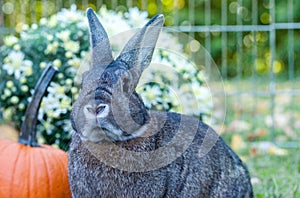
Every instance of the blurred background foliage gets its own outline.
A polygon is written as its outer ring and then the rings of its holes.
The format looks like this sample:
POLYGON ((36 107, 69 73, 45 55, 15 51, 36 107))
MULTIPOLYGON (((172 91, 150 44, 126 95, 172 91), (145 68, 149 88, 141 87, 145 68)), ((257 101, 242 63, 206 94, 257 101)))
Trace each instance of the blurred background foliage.
MULTIPOLYGON (((272 23, 277 23, 300 22, 300 1, 293 0, 283 1, 275 0, 275 19, 271 18, 270 10, 272 6, 269 0, 261 0, 257 1, 245 0, 216 0, 212 1, 206 0, 132 0, 128 1, 118 0, 72 0, 68 1, 58 0, 43 0, 39 1, 27 0, 2 0, 0 3, 1 9, 0 20, 1 30, 0 35, 13 32, 19 33, 24 23, 29 24, 37 22, 42 17, 46 17, 59 11, 61 8, 76 4, 78 9, 85 10, 88 6, 97 9, 104 5, 109 9, 120 11, 127 11, 129 7, 137 7, 141 10, 147 11, 150 17, 158 13, 163 13, 166 18, 165 25, 174 27, 183 26, 198 42, 208 50, 219 67, 224 78, 245 78, 258 75, 261 76, 270 76, 270 44, 268 31, 254 32, 238 32, 234 31, 222 32, 213 31, 209 32, 198 31, 194 27, 205 26, 234 25, 268 25, 272 23), (226 46, 222 46, 225 37, 227 41, 226 46), (225 55, 221 50, 226 47, 225 55), (236 65, 239 60, 242 65, 236 65), (255 54, 253 50, 254 46, 256 49, 255 54)), ((285 29, 281 30, 276 30, 276 55, 273 67, 273 72, 282 79, 291 79, 300 73, 300 67, 294 64, 300 61, 300 57, 295 55, 300 53, 300 42, 292 42, 300 39, 300 28, 289 31, 285 29), (294 47, 293 65, 289 62, 288 49, 294 47)))

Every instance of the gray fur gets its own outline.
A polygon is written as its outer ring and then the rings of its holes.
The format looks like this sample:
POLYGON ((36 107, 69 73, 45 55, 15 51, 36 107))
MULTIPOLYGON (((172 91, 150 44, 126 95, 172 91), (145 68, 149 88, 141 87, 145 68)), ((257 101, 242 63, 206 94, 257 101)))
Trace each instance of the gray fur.
POLYGON ((112 53, 107 34, 102 25, 99 21, 93 10, 90 8, 86 11, 88 19, 90 28, 90 42, 92 50, 92 54, 91 67, 95 67, 101 65, 104 67, 113 61, 112 53))
POLYGON ((147 110, 138 94, 134 90, 142 72, 150 62, 157 38, 163 23, 163 15, 157 15, 128 42, 120 56, 114 61, 108 63, 106 68, 101 65, 93 67, 83 75, 82 89, 78 99, 73 107, 71 117, 74 132, 69 152, 69 181, 73 197, 221 197, 253 197, 252 187, 247 169, 239 158, 209 126, 192 117, 179 114, 147 110), (211 139, 211 149, 204 150, 202 145, 207 145, 207 137, 211 139), (163 150, 157 155, 151 155, 159 150, 163 150))

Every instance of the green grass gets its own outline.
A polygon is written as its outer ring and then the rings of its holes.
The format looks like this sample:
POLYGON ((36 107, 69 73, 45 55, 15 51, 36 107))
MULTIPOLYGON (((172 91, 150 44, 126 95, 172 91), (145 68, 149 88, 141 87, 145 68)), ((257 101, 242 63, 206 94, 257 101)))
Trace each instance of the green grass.
POLYGON ((256 197, 296 197, 294 198, 300 197, 300 154, 299 156, 300 150, 298 149, 289 149, 289 154, 285 156, 279 156, 267 155, 254 157, 250 157, 246 162, 252 178, 258 178, 258 183, 254 184, 253 186, 256 197))
MULTIPOLYGON (((262 197, 287 197, 296 198, 300 197, 300 127, 299 123, 300 117, 300 96, 293 96, 286 94, 282 94, 275 97, 275 107, 274 111, 277 118, 274 134, 271 134, 271 129, 267 122, 267 117, 271 115, 271 100, 269 96, 256 96, 244 94, 245 95, 233 95, 227 96, 226 107, 227 111, 225 122, 225 130, 221 135, 229 145, 232 143, 232 138, 235 134, 241 137, 246 146, 241 149, 235 149, 238 154, 245 162, 248 168, 252 178, 255 197, 261 198, 262 197), (266 153, 261 153, 254 155, 250 151, 253 146, 260 141, 275 142, 282 142, 280 143, 292 142, 292 146, 297 148, 285 148, 289 154, 283 156, 266 153), (230 131, 230 125, 236 120, 241 120, 247 122, 250 126, 248 130, 242 130, 230 131), (267 134, 252 141, 249 140, 248 136, 258 130, 265 130, 267 134)), ((268 90, 268 80, 258 79, 254 88, 252 79, 239 82, 231 81, 225 82, 225 92, 240 91, 247 91, 255 90, 264 91, 268 90)), ((291 82, 281 81, 275 87, 281 90, 292 90, 291 82)), ((300 85, 300 80, 294 83, 300 85)))

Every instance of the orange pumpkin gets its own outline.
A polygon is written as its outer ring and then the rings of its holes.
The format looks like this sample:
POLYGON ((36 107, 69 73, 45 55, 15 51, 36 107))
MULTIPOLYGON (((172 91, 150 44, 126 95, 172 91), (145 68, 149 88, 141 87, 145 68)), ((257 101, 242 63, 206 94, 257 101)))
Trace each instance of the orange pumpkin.
POLYGON ((31 102, 27 108, 24 121, 21 128, 21 133, 19 137, 19 142, 8 140, 0 140, 0 197, 29 197, 38 198, 51 197, 55 198, 64 197, 71 197, 68 183, 67 166, 67 154, 62 150, 46 145, 38 145, 36 139, 36 126, 38 110, 43 96, 56 71, 53 67, 48 66, 42 75, 35 88, 35 92, 31 102))

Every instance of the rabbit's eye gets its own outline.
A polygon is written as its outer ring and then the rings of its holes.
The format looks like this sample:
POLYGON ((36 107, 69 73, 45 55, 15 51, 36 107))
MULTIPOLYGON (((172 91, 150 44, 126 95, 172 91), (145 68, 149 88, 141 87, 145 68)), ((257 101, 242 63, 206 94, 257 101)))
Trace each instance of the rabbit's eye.
POLYGON ((104 117, 108 115, 108 105, 105 104, 101 104, 97 106, 96 109, 96 113, 97 117, 104 117))

